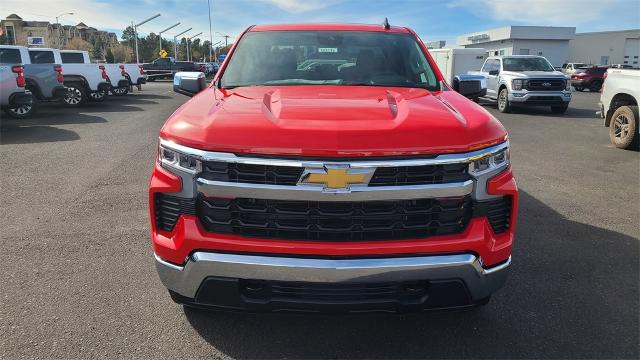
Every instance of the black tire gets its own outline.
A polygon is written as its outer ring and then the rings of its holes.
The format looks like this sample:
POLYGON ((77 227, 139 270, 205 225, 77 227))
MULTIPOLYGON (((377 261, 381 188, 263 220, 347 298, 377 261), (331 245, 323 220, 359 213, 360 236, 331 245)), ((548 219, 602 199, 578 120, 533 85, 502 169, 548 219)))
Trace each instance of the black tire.
POLYGON ((101 90, 97 91, 93 91, 89 94, 88 99, 93 102, 102 102, 106 99, 108 95, 108 91, 106 90, 101 90))
POLYGON ((148 77, 147 80, 149 82, 153 82, 157 79, 154 77, 148 77))
POLYGON ((76 107, 82 105, 86 101, 86 97, 84 85, 78 82, 71 83, 65 84, 66 89, 67 87, 67 92, 63 98, 63 102, 66 106, 71 107, 76 107))
POLYGON ((638 135, 639 123, 638 106, 622 106, 616 109, 611 118, 611 122, 609 128, 610 142, 618 148, 625 149, 637 148, 640 140, 638 135))
POLYGON ((112 89, 112 94, 115 96, 124 96, 128 94, 129 92, 129 86, 125 86, 123 87, 117 87, 112 89))
POLYGON ((510 112, 512 108, 508 100, 508 91, 506 88, 502 88, 499 93, 498 96, 497 103, 498 101, 498 110, 502 113, 508 113, 510 112))
POLYGON ((31 116, 36 112, 37 108, 38 102, 34 94, 31 103, 27 105, 23 105, 4 109, 5 113, 14 118, 18 119, 22 119, 27 118, 31 116))
POLYGON ((552 113, 559 114, 564 114, 567 110, 569 106, 568 102, 567 104, 560 105, 556 106, 551 106, 551 109, 552 113))
POLYGON ((584 91, 584 88, 582 87, 575 87, 573 88, 577 91, 582 92, 584 91))
POLYGON ((601 88, 602 84, 602 82, 595 80, 597 81, 593 81, 589 86, 590 93, 591 92, 599 92, 601 88))

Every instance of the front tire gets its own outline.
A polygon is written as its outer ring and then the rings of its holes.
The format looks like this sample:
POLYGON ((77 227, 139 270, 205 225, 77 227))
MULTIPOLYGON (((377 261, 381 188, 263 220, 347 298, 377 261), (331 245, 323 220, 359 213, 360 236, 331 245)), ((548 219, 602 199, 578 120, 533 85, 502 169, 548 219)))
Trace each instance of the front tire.
POLYGON ((639 121, 638 110, 638 106, 621 106, 616 110, 612 116, 611 123, 609 127, 610 142, 618 148, 624 149, 637 148, 639 143, 638 126, 639 121))
POLYGON ((65 85, 67 88, 67 92, 63 98, 63 101, 67 107, 76 107, 81 105, 86 99, 84 86, 80 83, 70 83, 65 85))
POLYGON ((575 87, 573 88, 577 91, 582 92, 584 91, 584 88, 582 87, 575 87))
POLYGON ((602 84, 600 81, 594 81, 590 84, 589 88, 590 92, 599 92, 601 88, 602 84))
POLYGON ((497 103, 498 101, 498 110, 502 113, 508 113, 510 112, 512 108, 509 102, 508 97, 508 91, 506 88, 502 88, 499 93, 497 103))

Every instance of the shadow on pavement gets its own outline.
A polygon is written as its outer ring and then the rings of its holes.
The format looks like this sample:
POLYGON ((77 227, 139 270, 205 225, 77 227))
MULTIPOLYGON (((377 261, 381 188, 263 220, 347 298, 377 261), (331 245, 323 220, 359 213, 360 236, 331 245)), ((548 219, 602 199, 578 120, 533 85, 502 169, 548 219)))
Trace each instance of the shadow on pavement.
POLYGON ((3 116, 0 122, 0 144, 21 144, 51 142, 79 140, 80 136, 74 131, 63 129, 49 125, 76 124, 102 123, 107 122, 104 118, 96 116, 76 113, 72 114, 54 109, 47 109, 37 113, 33 117, 25 119, 15 119, 3 116))
POLYGON ((562 358, 638 358, 639 239, 619 233, 569 220, 522 190, 519 222, 510 278, 487 306, 466 312, 404 314, 336 315, 258 314, 212 312, 184 308, 185 315, 196 331, 210 344, 231 357, 244 358, 562 358))

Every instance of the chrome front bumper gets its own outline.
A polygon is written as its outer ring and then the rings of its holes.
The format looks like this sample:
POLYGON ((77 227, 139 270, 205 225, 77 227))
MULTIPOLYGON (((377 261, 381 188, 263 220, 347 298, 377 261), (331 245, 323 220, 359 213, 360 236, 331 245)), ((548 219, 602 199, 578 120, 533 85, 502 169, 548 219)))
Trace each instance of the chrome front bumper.
POLYGON ((532 102, 532 98, 539 97, 557 97, 562 99, 562 102, 570 102, 572 95, 571 91, 537 91, 533 92, 527 91, 512 91, 508 93, 508 101, 519 104, 522 103, 532 102))
POLYGON ((155 255, 157 271, 163 284, 169 289, 187 298, 194 298, 200 286, 207 277, 216 277, 242 279, 326 283, 365 283, 422 280, 441 280, 462 279, 474 301, 484 299, 504 284, 512 258, 499 265, 486 269, 482 265, 481 259, 472 254, 464 254, 364 259, 335 259, 298 258, 229 254, 206 252, 194 252, 183 267, 166 262, 155 255))

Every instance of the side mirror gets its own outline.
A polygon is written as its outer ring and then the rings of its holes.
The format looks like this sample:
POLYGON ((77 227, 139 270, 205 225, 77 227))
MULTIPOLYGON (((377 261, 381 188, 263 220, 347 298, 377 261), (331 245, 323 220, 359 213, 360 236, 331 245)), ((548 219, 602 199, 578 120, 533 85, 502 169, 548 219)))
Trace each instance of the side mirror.
POLYGON ((495 76, 499 74, 499 70, 490 70, 489 73, 489 75, 495 76))
POLYGON ((472 99, 476 99, 485 96, 487 91, 486 86, 486 78, 482 76, 476 75, 458 75, 454 77, 452 86, 455 91, 466 97, 472 99))
POLYGON ((205 74, 201 72, 177 72, 174 77, 173 86, 173 90, 178 93, 188 96, 193 96, 206 88, 206 81, 205 74))

